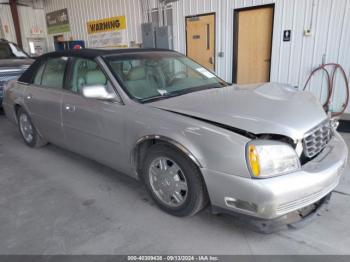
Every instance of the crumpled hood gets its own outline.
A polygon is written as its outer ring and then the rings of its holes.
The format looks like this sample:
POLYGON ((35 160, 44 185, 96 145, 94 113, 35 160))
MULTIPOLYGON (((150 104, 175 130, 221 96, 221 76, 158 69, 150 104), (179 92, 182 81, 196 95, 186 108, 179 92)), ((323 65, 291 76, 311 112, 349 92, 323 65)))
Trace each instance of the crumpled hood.
POLYGON ((286 85, 275 83, 267 83, 265 84, 246 86, 239 86, 235 85, 217 89, 211 89, 184 95, 154 102, 149 104, 153 107, 183 114, 203 119, 241 129, 256 134, 278 134, 287 136, 295 140, 303 138, 304 134, 311 129, 327 118, 327 116, 321 105, 311 93, 299 91, 286 85))

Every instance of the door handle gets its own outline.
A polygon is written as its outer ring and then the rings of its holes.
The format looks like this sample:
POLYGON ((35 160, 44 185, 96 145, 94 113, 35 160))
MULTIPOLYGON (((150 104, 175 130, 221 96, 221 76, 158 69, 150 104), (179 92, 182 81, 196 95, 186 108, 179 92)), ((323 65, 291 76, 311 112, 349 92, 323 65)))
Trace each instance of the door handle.
POLYGON ((69 112, 75 112, 75 106, 74 105, 66 104, 65 106, 64 104, 64 109, 69 112))
POLYGON ((27 97, 27 100, 30 100, 34 97, 31 95, 27 95, 26 99, 27 97))

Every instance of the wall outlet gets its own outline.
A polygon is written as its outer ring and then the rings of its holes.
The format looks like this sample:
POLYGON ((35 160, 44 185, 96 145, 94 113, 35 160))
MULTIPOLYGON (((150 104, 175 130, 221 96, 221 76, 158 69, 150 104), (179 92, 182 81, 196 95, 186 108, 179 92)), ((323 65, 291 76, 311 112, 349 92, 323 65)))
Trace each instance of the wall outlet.
POLYGON ((309 29, 305 29, 304 32, 304 36, 311 36, 312 34, 311 30, 309 29))

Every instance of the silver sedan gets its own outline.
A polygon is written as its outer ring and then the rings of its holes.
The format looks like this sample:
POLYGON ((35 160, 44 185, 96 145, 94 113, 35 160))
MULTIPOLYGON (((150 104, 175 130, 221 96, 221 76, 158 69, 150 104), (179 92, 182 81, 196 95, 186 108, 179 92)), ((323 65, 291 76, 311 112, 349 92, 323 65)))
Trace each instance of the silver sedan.
POLYGON ((324 203, 328 201, 330 193, 337 185, 347 160, 347 147, 336 130, 337 122, 329 118, 317 100, 310 94, 282 84, 270 83, 242 87, 228 84, 209 71, 183 55, 166 50, 127 49, 114 51, 90 50, 51 53, 40 57, 22 76, 19 80, 5 89, 4 107, 7 117, 18 125, 25 143, 31 147, 39 147, 49 142, 80 154, 141 180, 159 207, 171 214, 178 216, 193 215, 210 204, 214 213, 227 212, 258 221, 265 227, 268 221, 281 221, 296 222, 314 212, 324 203))

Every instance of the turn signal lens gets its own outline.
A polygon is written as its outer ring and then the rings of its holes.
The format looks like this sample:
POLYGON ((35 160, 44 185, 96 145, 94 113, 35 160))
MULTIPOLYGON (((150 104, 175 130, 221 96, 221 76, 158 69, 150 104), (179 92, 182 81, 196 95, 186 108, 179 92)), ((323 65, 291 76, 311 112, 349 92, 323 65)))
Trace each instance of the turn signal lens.
POLYGON ((257 151, 254 145, 249 145, 249 152, 248 154, 250 167, 252 174, 256 177, 258 177, 260 174, 260 170, 259 159, 257 151))

